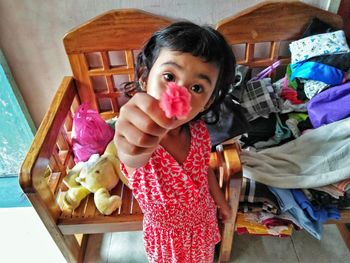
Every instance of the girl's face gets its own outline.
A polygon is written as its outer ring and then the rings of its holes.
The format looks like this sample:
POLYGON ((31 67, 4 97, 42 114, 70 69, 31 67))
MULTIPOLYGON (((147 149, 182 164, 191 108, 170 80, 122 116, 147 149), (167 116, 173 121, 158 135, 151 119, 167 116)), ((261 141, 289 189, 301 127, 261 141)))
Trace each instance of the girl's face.
POLYGON ((185 120, 177 120, 178 127, 179 126, 193 119, 200 112, 205 110, 205 107, 212 103, 209 100, 215 88, 218 76, 219 70, 216 65, 205 62, 189 53, 184 53, 163 48, 160 52, 158 57, 151 69, 148 78, 146 86, 147 92, 150 95, 159 100, 162 94, 166 89, 168 82, 176 82, 177 85, 186 87, 191 95, 191 105, 192 109, 185 120))

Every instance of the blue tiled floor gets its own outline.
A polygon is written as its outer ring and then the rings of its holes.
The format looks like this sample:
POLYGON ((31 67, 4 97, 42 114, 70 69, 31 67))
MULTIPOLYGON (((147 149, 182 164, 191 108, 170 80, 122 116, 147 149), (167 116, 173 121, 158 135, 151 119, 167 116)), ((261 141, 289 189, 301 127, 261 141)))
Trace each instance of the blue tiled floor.
POLYGON ((27 199, 20 187, 17 176, 14 176, 10 177, 0 177, 0 208, 21 207, 26 207, 31 206, 30 202, 27 199))

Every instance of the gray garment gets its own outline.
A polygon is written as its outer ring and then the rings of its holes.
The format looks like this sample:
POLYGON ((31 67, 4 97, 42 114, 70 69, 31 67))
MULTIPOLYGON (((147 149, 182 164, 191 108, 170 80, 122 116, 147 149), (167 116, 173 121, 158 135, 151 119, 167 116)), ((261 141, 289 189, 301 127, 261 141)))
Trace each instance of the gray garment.
POLYGON ((250 178, 258 182, 275 187, 284 188, 307 188, 318 187, 338 182, 339 181, 350 178, 350 117, 346 119, 323 126, 307 132, 300 137, 281 146, 271 148, 258 152, 242 151, 241 156, 244 177, 250 178))

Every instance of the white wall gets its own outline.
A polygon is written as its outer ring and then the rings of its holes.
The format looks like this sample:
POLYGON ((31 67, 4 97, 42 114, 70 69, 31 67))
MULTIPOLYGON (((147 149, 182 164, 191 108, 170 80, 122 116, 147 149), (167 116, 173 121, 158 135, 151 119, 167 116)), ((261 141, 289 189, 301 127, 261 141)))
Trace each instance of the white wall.
MULTIPOLYGON (((47 110, 55 92, 64 75, 71 75, 70 67, 62 43, 62 38, 66 32, 93 17, 111 9, 122 8, 136 8, 157 14, 174 18, 181 18, 188 19, 200 24, 206 23, 212 25, 224 18, 233 15, 242 10, 263 1, 259 0, 169 0, 82 0, 0 0, 0 44, 29 110, 36 125, 38 126, 47 110)), ((304 2, 323 9, 328 8, 328 1, 316 0, 304 0, 304 2)))

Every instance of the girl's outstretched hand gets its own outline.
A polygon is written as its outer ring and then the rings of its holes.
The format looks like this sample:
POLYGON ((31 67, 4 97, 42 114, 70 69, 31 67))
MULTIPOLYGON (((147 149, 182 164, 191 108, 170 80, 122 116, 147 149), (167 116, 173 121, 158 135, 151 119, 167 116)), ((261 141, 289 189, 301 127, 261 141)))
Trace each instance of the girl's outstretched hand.
POLYGON ((121 107, 120 112, 116 126, 114 139, 120 160, 127 166, 131 168, 138 168, 146 164, 149 158, 159 144, 164 135, 171 129, 175 121, 166 117, 164 113, 160 108, 159 101, 146 93, 136 93, 126 104, 121 107))

